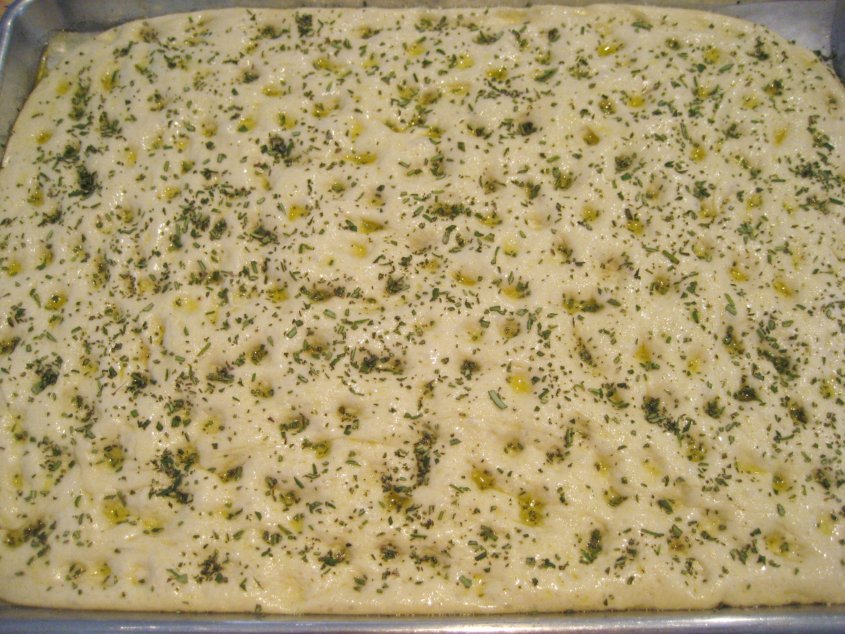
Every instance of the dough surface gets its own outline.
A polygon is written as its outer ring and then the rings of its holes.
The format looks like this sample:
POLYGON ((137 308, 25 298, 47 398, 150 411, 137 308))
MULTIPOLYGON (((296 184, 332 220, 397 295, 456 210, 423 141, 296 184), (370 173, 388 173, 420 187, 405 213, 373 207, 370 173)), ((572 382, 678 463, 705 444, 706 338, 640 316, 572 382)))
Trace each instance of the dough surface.
POLYGON ((845 91, 829 69, 808 52, 753 24, 688 10, 606 7, 469 10, 221 10, 134 22, 95 36, 58 41, 10 139, 0 179, 0 597, 15 603, 76 608, 294 613, 477 613, 837 602, 845 600, 842 454, 845 308, 845 91))

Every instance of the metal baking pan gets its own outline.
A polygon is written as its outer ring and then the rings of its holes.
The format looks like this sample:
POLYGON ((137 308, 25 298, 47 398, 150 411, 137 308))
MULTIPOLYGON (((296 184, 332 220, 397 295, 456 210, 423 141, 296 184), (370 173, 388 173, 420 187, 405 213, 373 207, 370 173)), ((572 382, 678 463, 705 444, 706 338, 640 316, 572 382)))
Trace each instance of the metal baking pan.
MULTIPOLYGON (((643 633, 650 632, 769 633, 824 633, 845 632, 845 606, 800 606, 776 608, 665 612, 630 612, 422 617, 267 616, 246 614, 184 614, 69 611, 19 607, 0 603, 0 633, 9 632, 255 632, 403 632, 412 633, 466 632, 574 632, 583 633, 606 632, 643 633)), ((327 6, 482 6, 492 4, 526 4, 525 0, 369 0, 104 0, 16 0, 0 21, 0 155, 4 150, 13 122, 33 85, 44 47, 52 34, 61 31, 100 31, 126 21, 176 12, 237 6, 264 7, 327 6)), ((823 56, 830 56, 839 76, 845 80, 845 0, 795 0, 755 1, 712 0, 708 2, 656 0, 633 3, 706 9, 759 22, 823 56)), ((591 4, 590 0, 576 0, 568 4, 591 4)))

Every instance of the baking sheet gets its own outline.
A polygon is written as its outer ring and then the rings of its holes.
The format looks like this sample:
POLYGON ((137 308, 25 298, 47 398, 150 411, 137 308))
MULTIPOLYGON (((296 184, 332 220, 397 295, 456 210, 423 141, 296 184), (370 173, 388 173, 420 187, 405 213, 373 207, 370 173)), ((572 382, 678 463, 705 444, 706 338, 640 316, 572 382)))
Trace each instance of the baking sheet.
MULTIPOLYGON (((845 632, 845 606, 820 606, 762 609, 733 609, 696 612, 645 612, 413 618, 228 615, 179 615, 155 613, 81 612, 15 607, 0 603, 0 632, 246 632, 264 633, 281 631, 314 632, 555 632, 779 632, 823 633, 845 632)), ((44 46, 52 33, 59 31, 99 31, 128 20, 176 12, 232 6, 269 7, 316 6, 408 6, 408 0, 214 0, 17 0, 0 20, 0 155, 4 150, 13 121, 31 89, 44 46)), ((706 9, 758 22, 824 56, 833 55, 842 78, 845 74, 845 0, 792 0, 706 3, 663 0, 633 3, 706 9)), ((413 4, 427 6, 479 6, 491 4, 491 0, 468 0, 451 3, 447 0, 421 0, 413 4)), ((493 4, 525 4, 524 0, 504 2, 492 0, 493 4)), ((590 0, 582 0, 563 4, 591 4, 590 0)))
POLYGON ((0 610, 0 632, 63 634, 67 632, 84 632, 88 634, 111 632, 139 632, 208 633, 241 632, 252 634, 265 634, 273 632, 368 634, 395 632, 401 634, 434 634, 464 632, 475 634, 508 634, 515 633, 550 634, 560 632, 586 634, 605 632, 624 634, 679 633, 704 632, 711 634, 748 634, 762 632, 776 634, 831 634, 842 631, 845 624, 845 609, 821 609, 809 607, 756 610, 730 610, 695 613, 684 612, 662 613, 618 613, 555 615, 541 614, 512 617, 505 616, 406 618, 329 617, 323 618, 272 617, 212 615, 154 615, 111 613, 92 613, 10 608, 5 613, 0 610))

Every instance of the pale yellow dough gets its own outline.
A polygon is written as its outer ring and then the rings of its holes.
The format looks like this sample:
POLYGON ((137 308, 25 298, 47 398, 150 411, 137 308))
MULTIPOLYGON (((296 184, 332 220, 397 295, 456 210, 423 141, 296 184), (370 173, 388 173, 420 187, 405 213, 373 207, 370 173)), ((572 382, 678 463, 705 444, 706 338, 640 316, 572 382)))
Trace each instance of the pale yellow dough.
POLYGON ((0 173, 0 594, 10 602, 53 607, 287 613, 476 613, 844 602, 843 446, 845 361, 845 90, 815 56, 750 23, 689 11, 604 6, 581 9, 219 11, 159 18, 53 44, 47 69, 18 119, 0 173))

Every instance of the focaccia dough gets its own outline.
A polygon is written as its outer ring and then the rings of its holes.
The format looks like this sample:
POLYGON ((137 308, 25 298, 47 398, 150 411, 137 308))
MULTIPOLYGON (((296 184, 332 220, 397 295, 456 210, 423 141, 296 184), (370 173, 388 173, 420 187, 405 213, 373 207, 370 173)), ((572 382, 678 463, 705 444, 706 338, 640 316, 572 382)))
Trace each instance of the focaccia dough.
POLYGON ((454 10, 317 9, 204 12, 131 23, 96 36, 59 41, 15 128, 0 177, 0 597, 18 604, 82 608, 340 613, 413 613, 703 607, 845 601, 842 455, 845 309, 845 92, 828 68, 810 53, 753 24, 687 10, 606 7, 454 10))

